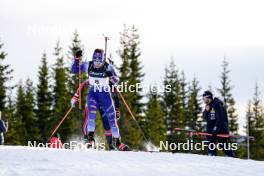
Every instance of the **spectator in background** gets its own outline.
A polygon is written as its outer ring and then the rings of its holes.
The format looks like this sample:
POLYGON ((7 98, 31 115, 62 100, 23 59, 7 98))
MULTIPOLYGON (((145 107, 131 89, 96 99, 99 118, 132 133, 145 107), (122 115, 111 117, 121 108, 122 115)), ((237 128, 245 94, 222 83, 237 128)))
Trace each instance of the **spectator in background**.
POLYGON ((4 143, 4 133, 6 133, 8 129, 8 122, 3 121, 1 117, 2 117, 2 113, 0 110, 0 145, 3 145, 4 143))
MULTIPOLYGON (((209 143, 208 145, 212 143, 215 144, 220 142, 221 146, 224 150, 225 155, 230 157, 234 157, 234 152, 230 149, 225 148, 224 145, 228 146, 228 139, 226 138, 221 137, 217 137, 218 134, 229 134, 228 117, 227 112, 225 106, 223 102, 217 98, 214 98, 212 92, 208 91, 205 91, 203 95, 203 100, 206 106, 204 111, 203 114, 204 119, 207 121, 207 133, 211 133, 213 136, 206 137, 209 143)), ((217 150, 215 149, 211 149, 208 147, 208 155, 215 156, 217 155, 217 150)))

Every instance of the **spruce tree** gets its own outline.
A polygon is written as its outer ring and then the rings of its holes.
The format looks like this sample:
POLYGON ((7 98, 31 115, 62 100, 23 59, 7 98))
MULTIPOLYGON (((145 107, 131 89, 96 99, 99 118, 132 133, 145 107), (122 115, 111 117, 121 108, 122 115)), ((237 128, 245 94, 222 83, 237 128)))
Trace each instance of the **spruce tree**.
POLYGON ((235 105, 235 101, 231 92, 233 88, 230 84, 231 84, 231 81, 229 77, 230 70, 228 68, 229 63, 227 62, 225 58, 224 59, 222 64, 222 68, 221 81, 221 86, 218 90, 219 94, 220 92, 221 97, 223 100, 225 105, 226 105, 229 121, 229 129, 231 133, 236 134, 237 134, 238 130, 238 124, 237 119, 238 117, 236 113, 235 105))
POLYGON ((249 115, 249 135, 254 137, 256 139, 251 141, 250 142, 250 152, 251 158, 256 159, 263 160, 264 158, 264 119, 262 103, 260 97, 260 93, 259 89, 258 84, 256 84, 253 98, 252 103, 252 108, 251 113, 249 113, 249 109, 247 114, 249 115))
POLYGON ((254 120, 252 110, 252 104, 251 100, 249 100, 247 106, 246 116, 246 120, 245 131, 247 131, 250 137, 251 135, 253 134, 251 134, 253 130, 254 120))
POLYGON ((38 75, 37 95, 36 96, 37 103, 36 114, 38 121, 39 128, 41 136, 41 140, 42 142, 46 142, 47 141, 50 134, 50 127, 49 123, 51 115, 51 108, 52 102, 50 88, 50 81, 49 70, 48 66, 46 53, 43 53, 42 59, 41 60, 41 64, 39 68, 38 75))
MULTIPOLYGON (((81 42, 80 38, 79 40, 79 35, 77 31, 75 31, 72 41, 72 42, 69 48, 68 54, 68 58, 69 70, 67 71, 70 71, 71 66, 74 60, 75 54, 78 49, 83 49, 81 42)), ((75 95, 74 94, 78 88, 79 84, 78 75, 72 74, 70 74, 68 85, 69 85, 69 90, 71 95, 75 95)))
POLYGON ((15 104, 13 100, 12 99, 12 93, 11 91, 7 98, 6 117, 8 121, 8 133, 6 133, 5 144, 8 145, 17 145, 21 144, 20 141, 20 135, 18 135, 16 130, 19 129, 21 122, 22 122, 21 119, 17 119, 15 115, 15 104), (18 121, 19 120, 21 121, 18 121))
MULTIPOLYGON (((129 56, 130 64, 129 66, 131 70, 130 71, 129 77, 128 81, 129 85, 140 85, 145 74, 143 73, 142 72, 142 68, 141 63, 139 60, 140 55, 141 57, 141 53, 139 47, 140 41, 139 43, 139 39, 138 30, 134 27, 136 26, 132 26, 130 30, 129 50, 130 52, 129 56)), ((132 93, 130 98, 131 102, 130 102, 134 112, 139 115, 140 114, 142 113, 142 109, 144 105, 141 101, 143 97, 143 95, 141 95, 142 89, 140 86, 137 92, 132 93)))
MULTIPOLYGON (((200 95, 200 91, 201 89, 199 85, 199 80, 198 82, 197 78, 193 78, 193 79, 189 84, 188 89, 187 108, 186 125, 187 129, 199 131, 204 131, 206 126, 205 119, 203 119, 202 114, 202 105, 200 95)), ((188 137, 194 141, 194 143, 201 143, 204 139, 198 136, 190 136, 188 137)), ((202 154, 206 152, 203 151, 192 151, 190 152, 202 154)))
POLYGON ((166 121, 166 125, 168 130, 168 138, 169 142, 178 142, 183 140, 184 139, 184 134, 178 135, 177 134, 175 130, 175 128, 183 128, 185 127, 183 116, 182 102, 181 91, 181 87, 179 75, 178 70, 177 70, 173 60, 172 60, 169 66, 165 68, 165 70, 164 87, 169 86, 167 85, 171 86, 171 91, 165 91, 163 95, 163 97, 162 104, 166 121))
POLYGON ((199 85, 199 82, 195 77, 190 84, 189 87, 188 95, 187 110, 188 114, 186 120, 186 126, 191 129, 199 131, 203 131, 204 129, 205 124, 203 119, 201 115, 202 111, 201 99, 199 98, 199 94, 201 89, 199 85))
MULTIPOLYGON (((58 41, 55 48, 54 49, 54 54, 56 61, 54 66, 53 67, 53 73, 54 85, 52 86, 53 100, 53 104, 52 117, 51 122, 52 126, 56 126, 57 124, 68 110, 70 106, 70 94, 68 89, 67 88, 68 74, 67 69, 64 62, 64 58, 62 55, 62 49, 58 41)), ((58 132, 60 135, 63 141, 67 140, 73 133, 74 131, 75 119, 71 118, 67 118, 62 125, 58 132)))
POLYGON ((180 116, 181 121, 182 119, 181 123, 186 124, 187 119, 186 119, 188 114, 187 103, 187 95, 188 97, 187 86, 186 77, 184 71, 182 71, 180 75, 180 92, 181 102, 181 106, 182 112, 180 114, 181 118, 180 116))
POLYGON ((29 79, 27 79, 25 85, 25 104, 23 108, 23 116, 22 118, 25 124, 26 132, 25 141, 40 141, 40 135, 38 126, 37 119, 36 115, 34 111, 35 105, 35 93, 34 95, 35 90, 33 86, 33 82, 29 79))
POLYGON ((7 95, 6 94, 7 90, 9 87, 7 86, 8 80, 9 82, 12 78, 12 74, 13 70, 10 65, 5 63, 6 58, 7 54, 3 49, 4 44, 3 44, 0 39, 0 111, 3 111, 3 117, 5 114, 5 107, 7 99, 7 95))
POLYGON ((10 128, 12 132, 12 127, 14 127, 14 123, 12 122, 15 122, 13 118, 14 112, 13 103, 11 99, 11 95, 7 96, 7 91, 10 90, 11 92, 13 87, 8 87, 7 83, 13 78, 12 75, 13 70, 10 65, 5 63, 7 55, 7 54, 3 49, 4 45, 5 44, 0 41, 0 110, 2 113, 2 117, 9 121, 9 131, 10 132, 6 133, 6 144, 12 144, 13 141, 15 144, 19 144, 19 139, 16 140, 14 136, 14 139, 11 135, 10 130, 10 128))
POLYGON ((164 92, 162 104, 165 117, 166 121, 166 124, 169 136, 170 134, 171 136, 174 132, 173 126, 176 127, 173 123, 171 114, 173 103, 174 105, 176 95, 175 94, 175 87, 174 87, 176 80, 175 80, 177 73, 177 72, 175 69, 175 65, 173 61, 172 60, 169 66, 170 67, 166 67, 165 70, 164 87, 168 85, 171 87, 171 91, 166 92, 166 91, 164 92))
MULTIPOLYGON (((120 32, 120 48, 118 51, 119 55, 121 59, 121 65, 119 68, 120 73, 121 73, 119 82, 124 84, 128 82, 130 72, 131 72, 129 65, 130 64, 129 55, 129 29, 124 24, 124 28, 122 32, 120 32)), ((136 126, 133 125, 133 121, 130 116, 125 106, 121 106, 121 117, 118 124, 119 124, 120 133, 122 137, 122 141, 123 141, 132 147, 134 147, 135 146, 134 141, 138 139, 140 136, 140 134, 136 126), (134 139, 132 138, 134 135, 134 139)), ((121 92, 126 100, 128 101, 128 93, 130 92, 121 92)), ((131 104, 128 105, 131 107, 131 104)))
POLYGON ((16 120, 16 135, 20 136, 18 138, 18 140, 19 144, 26 145, 27 143, 26 138, 28 134, 27 133, 26 127, 25 124, 26 123, 24 117, 27 115, 25 110, 24 112, 24 110, 26 103, 25 96, 25 92, 22 81, 20 81, 17 89, 16 106, 15 116, 16 120))
MULTIPOLYGON (((142 67, 139 58, 141 54, 139 47, 139 36, 136 28, 133 25, 130 29, 125 26, 124 25, 124 29, 122 33, 120 33, 120 39, 121 49, 119 50, 119 54, 122 60, 122 63, 120 69, 121 75, 120 79, 120 83, 126 83, 131 86, 131 85, 135 86, 141 83, 144 75, 142 72, 142 67)), ((121 118, 119 122, 120 131, 123 141, 133 148, 140 148, 141 146, 143 137, 140 130, 128 112, 125 108, 125 106, 122 106, 121 111, 121 118)), ((124 96, 127 102, 135 116, 137 121, 140 123, 141 127, 143 127, 144 121, 144 117, 142 116, 143 108, 144 104, 142 104, 142 100, 143 96, 141 94, 141 88, 139 88, 137 92, 127 92, 123 93, 124 96)))
MULTIPOLYGON (((84 48, 80 39, 77 31, 75 31, 74 34, 71 45, 70 45, 68 53, 68 71, 70 74, 69 73, 68 84, 68 91, 70 96, 72 97, 76 92, 79 86, 79 75, 77 74, 71 74, 70 72, 71 66, 73 63, 76 51, 79 49, 83 49, 84 48)), ((74 130, 74 134, 78 136, 82 135, 82 125, 84 121, 84 111, 83 109, 85 108, 86 100, 87 90, 83 90, 81 98, 82 102, 81 104, 82 104, 81 110, 77 107, 79 106, 77 102, 76 107, 76 109, 75 107, 69 116, 68 119, 72 119, 75 122, 73 130, 74 130)), ((83 73, 82 75, 81 73, 81 81, 84 82, 87 78, 87 73, 83 73)), ((70 100, 69 98, 68 102, 70 100)))
POLYGON ((150 91, 149 95, 148 96, 149 99, 148 100, 147 106, 145 114, 146 114, 146 119, 144 129, 147 139, 149 139, 154 145, 158 146, 160 145, 160 141, 165 141, 166 139, 166 128, 164 119, 164 115, 161 106, 161 102, 160 102, 158 93, 155 91, 150 91))
MULTIPOLYGON (((254 119, 253 117, 252 108, 252 102, 253 101, 249 100, 246 108, 246 116, 245 114, 246 120, 246 125, 244 126, 245 130, 244 130, 246 133, 246 135, 252 136, 254 119)), ((244 146, 246 147, 240 147, 236 153, 234 154, 240 158, 248 158, 248 151, 247 146, 248 148, 247 141, 248 140, 245 140, 245 144, 244 146)), ((250 150, 251 150, 251 146, 250 145, 251 141, 249 141, 249 150, 250 150)), ((251 152, 249 151, 249 157, 251 152)))
POLYGON ((120 34, 120 43, 121 47, 118 51, 118 53, 121 59, 121 66, 119 68, 120 74, 121 72, 120 78, 120 82, 127 82, 127 81, 129 77, 130 70, 129 63, 129 48, 128 46, 129 42, 128 29, 125 24, 123 30, 120 34))

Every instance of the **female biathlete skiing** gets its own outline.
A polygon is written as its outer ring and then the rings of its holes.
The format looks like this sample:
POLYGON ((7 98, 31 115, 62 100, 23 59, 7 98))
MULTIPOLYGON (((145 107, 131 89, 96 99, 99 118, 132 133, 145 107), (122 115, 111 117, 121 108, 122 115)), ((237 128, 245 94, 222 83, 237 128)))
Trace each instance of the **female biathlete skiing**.
MULTIPOLYGON (((108 85, 115 85, 118 83, 119 79, 117 75, 113 66, 105 61, 104 55, 104 51, 101 49, 95 49, 92 57, 92 61, 80 63, 80 57, 82 57, 82 53, 81 50, 77 51, 74 60, 74 62, 71 68, 71 72, 75 74, 82 73, 88 73, 88 80, 83 83, 79 88, 81 90, 85 87, 89 85, 90 87, 87 97, 87 102, 86 102, 84 128, 83 130, 85 138, 89 144, 95 143, 94 142, 95 122, 97 109, 101 114, 105 131, 106 138, 109 146, 110 151, 115 148, 121 151, 126 151, 130 150, 128 146, 121 142, 121 139, 117 122, 117 114, 119 117, 119 102, 117 94, 115 92, 111 92, 112 88, 108 85), (114 107, 113 99, 114 99, 115 105, 114 107), (114 142, 111 141, 113 137, 114 142)), ((72 107, 78 100, 80 91, 77 92, 71 101, 72 107)))

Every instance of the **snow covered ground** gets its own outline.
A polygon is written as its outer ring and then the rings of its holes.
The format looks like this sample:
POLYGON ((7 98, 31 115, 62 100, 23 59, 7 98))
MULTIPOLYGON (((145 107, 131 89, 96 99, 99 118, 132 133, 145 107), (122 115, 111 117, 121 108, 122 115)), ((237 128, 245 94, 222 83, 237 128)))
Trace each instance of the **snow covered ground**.
POLYGON ((264 162, 221 157, 212 157, 189 154, 154 153, 136 152, 121 152, 115 151, 111 152, 105 151, 77 151, 58 149, 37 149, 25 147, 4 146, 0 146, 0 176, 44 176, 48 175, 57 176, 134 176, 185 176, 248 176, 252 175, 257 176, 264 176, 264 162))

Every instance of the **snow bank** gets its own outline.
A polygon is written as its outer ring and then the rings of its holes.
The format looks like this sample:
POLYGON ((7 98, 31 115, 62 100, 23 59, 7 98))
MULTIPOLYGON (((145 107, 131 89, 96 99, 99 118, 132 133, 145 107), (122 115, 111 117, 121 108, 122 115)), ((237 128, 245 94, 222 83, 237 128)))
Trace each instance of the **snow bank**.
POLYGON ((137 176, 189 176, 247 176, 251 175, 258 176, 263 176, 264 168, 264 162, 249 160, 245 160, 222 157, 213 157, 189 154, 154 153, 137 152, 101 151, 77 151, 58 149, 38 149, 26 147, 4 146, 0 146, 0 176, 44 176, 48 175, 57 176, 137 176))

